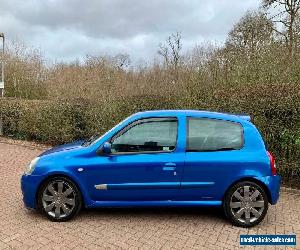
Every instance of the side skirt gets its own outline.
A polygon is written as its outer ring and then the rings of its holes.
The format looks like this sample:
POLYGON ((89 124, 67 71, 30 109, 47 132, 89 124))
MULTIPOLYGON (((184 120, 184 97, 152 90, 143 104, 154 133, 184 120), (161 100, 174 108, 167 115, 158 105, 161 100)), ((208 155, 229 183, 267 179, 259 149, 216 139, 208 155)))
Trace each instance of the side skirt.
POLYGON ((173 201, 167 200, 169 201, 95 201, 91 204, 86 207, 92 208, 103 207, 185 207, 206 206, 220 206, 222 205, 222 201, 173 201))

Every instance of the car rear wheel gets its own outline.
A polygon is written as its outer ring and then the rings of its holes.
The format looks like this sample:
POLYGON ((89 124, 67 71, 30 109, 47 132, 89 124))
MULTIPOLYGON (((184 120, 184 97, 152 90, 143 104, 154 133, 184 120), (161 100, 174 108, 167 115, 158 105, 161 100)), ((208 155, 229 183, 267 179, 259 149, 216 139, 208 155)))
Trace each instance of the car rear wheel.
POLYGON ((245 181, 236 184, 229 189, 225 196, 223 204, 224 212, 227 217, 234 225, 244 227, 251 227, 256 225, 260 223, 264 218, 267 212, 268 208, 268 199, 266 194, 263 188, 259 185, 253 182, 249 181, 245 181))
POLYGON ((39 191, 38 198, 38 206, 42 213, 52 221, 66 221, 70 219, 74 216, 80 211, 82 202, 81 196, 80 192, 75 184, 70 180, 64 177, 55 177, 46 181, 41 187, 39 191))

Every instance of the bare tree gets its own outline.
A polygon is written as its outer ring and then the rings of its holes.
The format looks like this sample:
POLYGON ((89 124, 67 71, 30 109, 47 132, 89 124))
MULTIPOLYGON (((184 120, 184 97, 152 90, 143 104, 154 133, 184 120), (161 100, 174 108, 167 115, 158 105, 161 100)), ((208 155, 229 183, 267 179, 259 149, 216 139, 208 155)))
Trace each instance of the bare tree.
POLYGON ((113 61, 114 61, 117 68, 122 69, 126 68, 130 65, 131 61, 130 56, 127 54, 116 54, 118 55, 114 56, 113 61))
POLYGON ((164 63, 167 65, 169 65, 169 48, 167 46, 160 43, 159 46, 158 54, 163 57, 164 63))
POLYGON ((300 0, 263 0, 263 7, 271 13, 265 12, 273 22, 281 25, 274 26, 274 30, 283 37, 286 43, 288 50, 292 54, 295 48, 296 44, 296 24, 299 17, 300 4, 300 0))
POLYGON ((269 44, 273 39, 273 25, 271 21, 267 19, 263 12, 247 12, 245 16, 241 18, 241 19, 233 28, 228 34, 228 38, 226 42, 226 47, 231 48, 240 49, 244 50, 250 54, 251 54, 265 48, 264 45, 269 44))
POLYGON ((158 54, 162 56, 166 65, 174 67, 174 69, 177 69, 181 62, 181 59, 180 52, 182 48, 181 35, 180 31, 175 33, 171 34, 166 40, 165 44, 159 44, 159 47, 158 54))

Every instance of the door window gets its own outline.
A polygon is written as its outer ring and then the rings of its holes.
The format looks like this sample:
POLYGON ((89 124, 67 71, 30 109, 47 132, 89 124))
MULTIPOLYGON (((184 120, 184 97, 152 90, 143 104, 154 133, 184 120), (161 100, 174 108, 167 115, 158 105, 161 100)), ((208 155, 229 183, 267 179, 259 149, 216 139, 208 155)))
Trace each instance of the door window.
POLYGON ((212 119, 206 118, 188 118, 188 128, 187 147, 187 151, 212 151, 231 150, 235 150, 240 149, 243 145, 243 130, 241 124, 234 122, 227 121, 223 120, 212 119))
POLYGON ((174 150, 176 146, 177 139, 177 135, 178 123, 176 118, 152 118, 148 119, 143 119, 133 123, 124 129, 114 137, 113 137, 111 141, 112 149, 112 153, 116 153, 145 152, 169 152, 174 150))

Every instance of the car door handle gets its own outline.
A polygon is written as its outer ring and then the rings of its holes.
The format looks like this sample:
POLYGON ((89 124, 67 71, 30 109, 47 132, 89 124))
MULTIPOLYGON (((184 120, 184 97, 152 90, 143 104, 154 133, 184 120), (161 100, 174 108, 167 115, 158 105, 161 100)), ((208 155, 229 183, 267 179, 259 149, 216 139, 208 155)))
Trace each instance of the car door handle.
POLYGON ((170 162, 169 163, 165 163, 165 166, 170 167, 176 167, 176 163, 170 162))
POLYGON ((173 163, 169 162, 171 163, 166 163, 163 168, 164 171, 171 171, 175 170, 176 166, 176 165, 177 164, 173 163))

